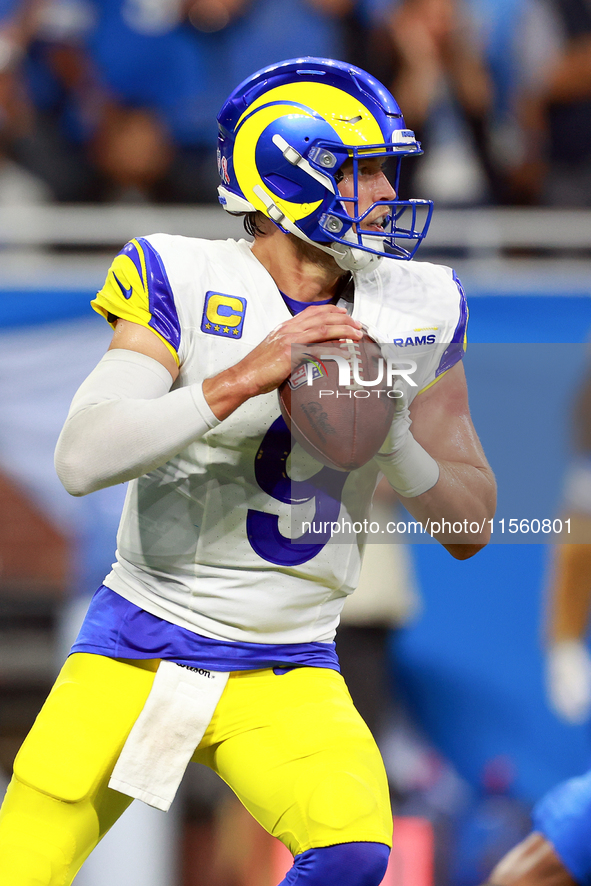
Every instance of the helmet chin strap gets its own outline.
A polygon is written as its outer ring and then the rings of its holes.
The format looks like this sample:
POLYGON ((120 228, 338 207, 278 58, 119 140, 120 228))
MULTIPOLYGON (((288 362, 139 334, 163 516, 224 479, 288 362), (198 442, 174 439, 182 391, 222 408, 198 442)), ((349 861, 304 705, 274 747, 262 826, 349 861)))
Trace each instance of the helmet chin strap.
MULTIPOLYGON (((342 269, 353 272, 372 269, 381 261, 382 256, 372 253, 341 243, 336 242, 329 246, 311 241, 314 245, 332 255, 337 263, 342 269)), ((373 242, 371 247, 374 248, 373 242)))
POLYGON ((359 271, 372 269, 378 264, 382 257, 373 253, 365 252, 365 251, 341 244, 336 244, 332 247, 325 247, 318 243, 314 243, 314 245, 333 255, 338 265, 343 269, 349 271, 359 271), (337 247, 342 247, 343 253, 337 252, 337 247))
MULTIPOLYGON (((341 269, 352 272, 371 269, 376 266, 382 257, 340 242, 335 242, 329 245, 314 241, 307 237, 279 208, 268 194, 260 185, 256 185, 252 190, 264 204, 270 219, 277 225, 293 234, 300 239, 332 256, 341 269)), ((350 230, 345 237, 349 235, 354 239, 354 235, 350 230)))
MULTIPOLYGON (((349 264, 345 265, 340 263, 339 259, 335 257, 338 264, 346 270, 354 271, 371 269, 375 267, 381 259, 382 256, 359 249, 352 246, 344 246, 345 251, 344 258, 349 264)), ((365 237, 362 233, 361 238, 362 244, 372 249, 380 248, 383 252, 384 242, 378 238, 370 237, 365 237)), ((349 240, 353 243, 357 242, 353 229, 349 229, 342 239, 349 240)), ((335 243, 334 246, 341 246, 344 244, 340 244, 335 243)))

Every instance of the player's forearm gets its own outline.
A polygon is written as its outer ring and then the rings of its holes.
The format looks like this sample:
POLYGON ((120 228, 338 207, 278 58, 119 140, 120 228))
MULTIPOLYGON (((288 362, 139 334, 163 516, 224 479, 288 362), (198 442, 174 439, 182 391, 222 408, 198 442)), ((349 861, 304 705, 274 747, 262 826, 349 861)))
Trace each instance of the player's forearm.
POLYGON ((487 464, 477 466, 464 463, 439 461, 439 479, 432 488, 413 498, 399 497, 407 509, 456 559, 465 559, 476 553, 489 542, 491 530, 490 521, 494 515, 496 504, 496 485, 493 473, 487 464))
POLYGON ((220 421, 224 420, 246 401, 261 392, 257 387, 250 373, 244 370, 242 362, 208 379, 203 382, 203 393, 210 409, 220 421))
POLYGON ((56 448, 55 461, 56 471, 69 494, 79 496, 138 477, 161 466, 217 424, 217 420, 208 407, 199 385, 192 385, 171 392, 172 377, 161 364, 144 354, 119 349, 108 352, 77 392, 56 448))

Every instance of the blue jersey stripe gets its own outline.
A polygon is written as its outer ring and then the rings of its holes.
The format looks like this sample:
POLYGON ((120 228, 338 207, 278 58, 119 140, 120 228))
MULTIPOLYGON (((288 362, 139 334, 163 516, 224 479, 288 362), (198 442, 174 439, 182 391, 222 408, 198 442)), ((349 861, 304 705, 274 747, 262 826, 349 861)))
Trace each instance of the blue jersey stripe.
POLYGON ((174 347, 178 354, 181 338, 181 328, 170 283, 160 256, 151 244, 144 238, 137 238, 145 257, 147 279, 146 281, 149 298, 149 307, 151 318, 149 325, 174 347))
POLYGON ((450 343, 446 349, 442 357, 435 375, 437 377, 453 367, 458 362, 463 358, 465 351, 465 344, 467 325, 469 313, 465 293, 461 283, 454 270, 453 273, 453 279, 459 291, 460 296, 459 311, 459 319, 450 343))

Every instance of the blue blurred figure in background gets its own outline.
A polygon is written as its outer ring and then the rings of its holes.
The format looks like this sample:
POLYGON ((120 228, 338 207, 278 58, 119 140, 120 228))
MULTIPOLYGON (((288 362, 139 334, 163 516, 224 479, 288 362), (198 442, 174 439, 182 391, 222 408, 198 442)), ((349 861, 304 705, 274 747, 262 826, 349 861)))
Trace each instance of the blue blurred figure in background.
POLYGON ((68 201, 109 200, 176 202, 217 202, 216 127, 214 120, 229 90, 252 70, 281 58, 307 55, 343 57, 342 20, 356 0, 138 0, 44 0, 23 66, 30 98, 35 110, 35 125, 13 141, 16 159, 48 183, 55 199, 68 201))

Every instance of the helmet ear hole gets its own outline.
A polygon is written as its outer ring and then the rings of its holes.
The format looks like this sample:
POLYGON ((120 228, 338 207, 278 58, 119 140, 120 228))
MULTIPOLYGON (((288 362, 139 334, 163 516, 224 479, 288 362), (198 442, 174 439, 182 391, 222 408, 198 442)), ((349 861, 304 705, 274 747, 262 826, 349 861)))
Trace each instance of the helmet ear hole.
POLYGON ((264 181, 276 195, 286 200, 295 201, 301 196, 303 188, 300 184, 278 173, 271 173, 262 177, 264 181))

